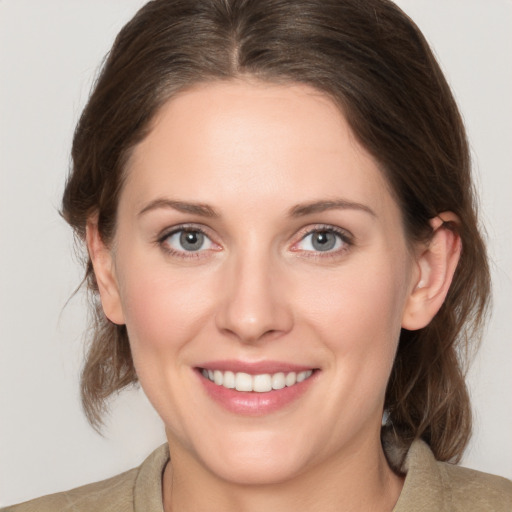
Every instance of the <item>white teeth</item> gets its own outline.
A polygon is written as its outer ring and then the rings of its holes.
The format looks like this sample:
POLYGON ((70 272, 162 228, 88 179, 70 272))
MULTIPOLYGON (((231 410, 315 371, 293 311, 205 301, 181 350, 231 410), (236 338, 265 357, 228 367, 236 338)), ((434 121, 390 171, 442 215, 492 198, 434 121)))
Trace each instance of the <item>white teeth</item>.
POLYGON ((291 372, 287 374, 285 378, 285 383, 287 387, 293 386, 296 382, 296 378, 297 376, 295 372, 291 372))
POLYGON ((285 381, 285 377, 284 373, 280 372, 281 373, 277 373, 272 376, 271 385, 272 389, 278 390, 284 388, 286 384, 285 381))
POLYGON ((237 391, 251 391, 253 390, 252 381, 252 376, 246 373, 242 373, 240 372, 236 374, 235 379, 235 387, 237 391))
POLYGON ((234 389, 236 384, 235 375, 233 372, 229 371, 225 372, 224 371, 223 386, 229 389, 234 389))
POLYGON ((217 370, 215 370, 214 373, 214 380, 215 384, 220 385, 224 384, 223 383, 223 374, 221 371, 217 370))
POLYGON ((303 371, 297 374, 297 382, 299 383, 303 381, 309 376, 307 371, 303 371))
POLYGON ((267 374, 263 374, 259 375, 255 375, 253 378, 252 389, 257 392, 267 392, 272 390, 272 379, 271 375, 267 374))
POLYGON ((245 392, 258 392, 260 393, 283 389, 285 387, 290 387, 307 379, 312 375, 313 370, 303 371, 298 373, 294 372, 290 372, 286 373, 280 372, 273 374, 264 374, 252 375, 242 372, 235 373, 231 371, 223 372, 219 370, 208 370, 202 369, 202 375, 217 385, 230 389, 234 389, 245 392))

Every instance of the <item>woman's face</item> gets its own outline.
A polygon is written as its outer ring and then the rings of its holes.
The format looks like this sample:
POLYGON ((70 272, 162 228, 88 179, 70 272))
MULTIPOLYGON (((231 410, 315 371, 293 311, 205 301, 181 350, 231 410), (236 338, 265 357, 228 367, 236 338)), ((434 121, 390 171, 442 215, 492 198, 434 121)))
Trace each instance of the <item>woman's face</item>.
POLYGON ((233 81, 199 85, 171 99, 160 112, 149 135, 136 148, 127 168, 127 179, 120 198, 117 229, 112 252, 118 307, 106 312, 112 320, 127 325, 135 367, 143 389, 165 423, 172 456, 228 480, 248 483, 279 482, 323 463, 336 463, 378 444, 385 389, 392 366, 404 312, 418 276, 417 265, 408 250, 399 209, 376 162, 357 142, 340 112, 326 96, 305 85, 277 85, 233 81))

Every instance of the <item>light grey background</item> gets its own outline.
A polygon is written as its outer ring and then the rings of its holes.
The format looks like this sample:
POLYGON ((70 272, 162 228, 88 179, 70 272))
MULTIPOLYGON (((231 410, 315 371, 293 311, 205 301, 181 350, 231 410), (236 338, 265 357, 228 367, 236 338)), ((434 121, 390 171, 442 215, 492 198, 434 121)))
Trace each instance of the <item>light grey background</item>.
MULTIPOLYGON (((97 67, 119 29, 145 1, 141 0, 0 0, 0 505, 6 505, 111 476, 136 465, 164 440, 162 424, 139 391, 126 392, 118 399, 102 439, 86 423, 78 403, 78 375, 82 357, 81 335, 87 322, 84 296, 80 294, 63 307, 81 278, 81 269, 73 258, 73 242, 70 231, 57 213, 68 165, 72 131, 88 95, 97 67)), ((512 478, 512 341, 512 133, 512 2, 508 0, 401 0, 397 3, 418 23, 433 46, 460 103, 470 137, 492 257, 495 294, 494 316, 469 378, 476 416, 475 435, 463 463, 468 466, 512 478)))

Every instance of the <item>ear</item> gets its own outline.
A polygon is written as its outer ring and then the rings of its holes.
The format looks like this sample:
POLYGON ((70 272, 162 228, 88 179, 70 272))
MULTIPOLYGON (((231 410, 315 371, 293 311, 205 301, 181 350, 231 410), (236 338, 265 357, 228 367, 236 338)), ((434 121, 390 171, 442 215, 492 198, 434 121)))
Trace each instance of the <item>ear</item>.
POLYGON ((419 247, 417 259, 417 270, 413 287, 406 304, 402 319, 402 327, 409 330, 416 330, 424 327, 429 324, 441 307, 445 299, 452 281, 460 256, 462 247, 459 234, 451 226, 459 224, 459 218, 451 212, 443 212, 429 222, 433 231, 432 237, 428 243, 419 247))
POLYGON ((99 291, 103 309, 106 316, 110 321, 116 324, 121 325, 125 323, 123 314, 118 285, 116 277, 113 257, 111 249, 107 247, 101 238, 98 228, 97 217, 88 219, 86 227, 86 241, 89 254, 93 267, 95 276, 99 291))

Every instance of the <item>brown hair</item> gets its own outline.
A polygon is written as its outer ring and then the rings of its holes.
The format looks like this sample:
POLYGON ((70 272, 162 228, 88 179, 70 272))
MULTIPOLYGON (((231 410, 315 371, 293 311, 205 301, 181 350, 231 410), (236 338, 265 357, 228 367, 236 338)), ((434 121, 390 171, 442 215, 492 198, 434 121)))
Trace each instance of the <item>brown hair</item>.
MULTIPOLYGON (((424 37, 412 21, 389 0, 153 0, 143 7, 118 35, 76 129, 72 151, 73 167, 63 196, 63 215, 83 241, 87 217, 97 213, 100 234, 107 244, 112 238, 116 223, 116 210, 123 179, 123 169, 133 147, 147 135, 151 121, 163 103, 177 92, 199 82, 230 79, 247 76, 276 83, 305 83, 327 94, 338 104, 361 143, 379 162, 402 209, 406 233, 411 241, 429 239, 429 220, 444 211, 453 211, 460 219, 459 232, 464 250, 444 306, 428 326, 418 331, 402 331, 385 401, 393 433, 407 446, 414 438, 424 438, 439 460, 459 460, 471 432, 470 404, 464 378, 465 360, 471 343, 475 343, 486 312, 490 286, 486 251, 478 229, 475 200, 471 181, 469 152, 464 127, 451 91, 424 37)), ((99 426, 108 396, 137 381, 125 327, 110 323, 102 312, 91 262, 87 260, 86 279, 94 299, 94 324, 81 382, 84 409, 92 425, 99 426)))

